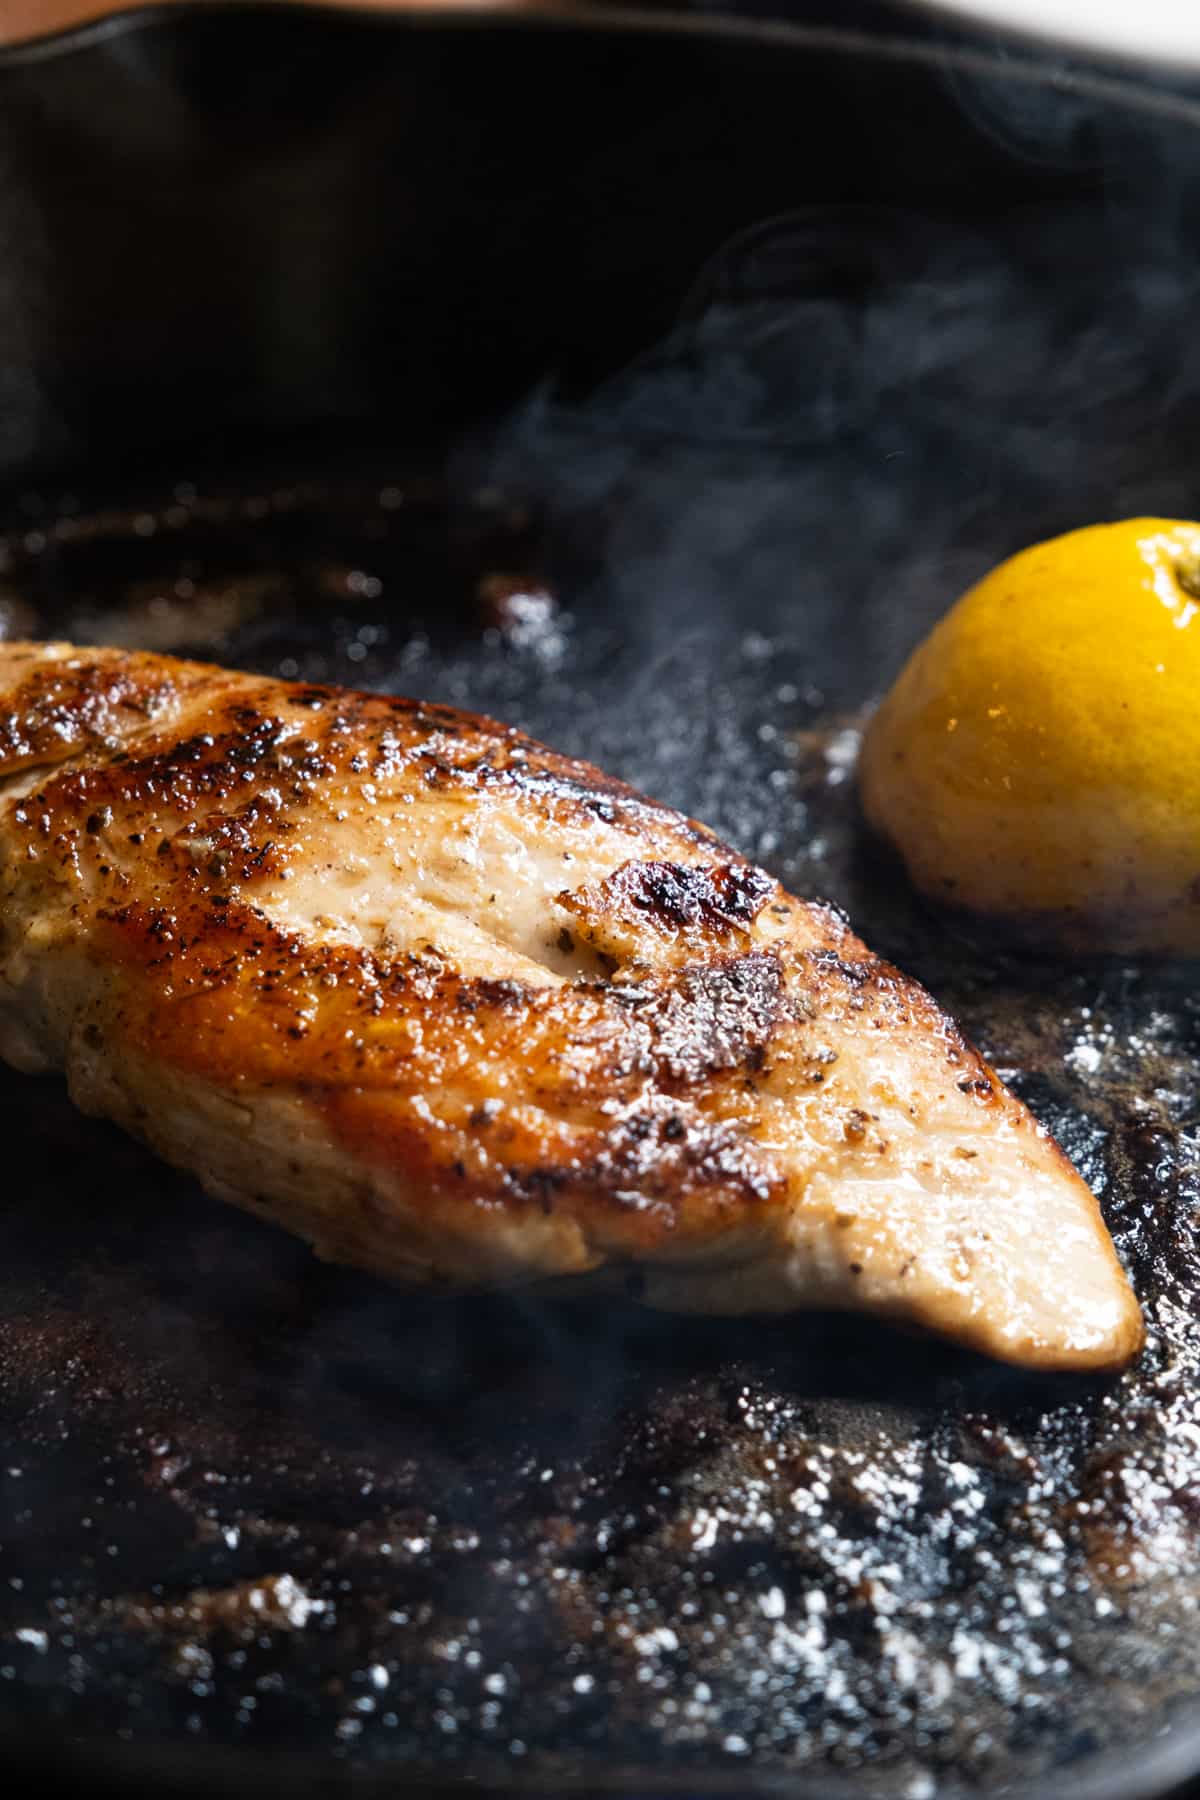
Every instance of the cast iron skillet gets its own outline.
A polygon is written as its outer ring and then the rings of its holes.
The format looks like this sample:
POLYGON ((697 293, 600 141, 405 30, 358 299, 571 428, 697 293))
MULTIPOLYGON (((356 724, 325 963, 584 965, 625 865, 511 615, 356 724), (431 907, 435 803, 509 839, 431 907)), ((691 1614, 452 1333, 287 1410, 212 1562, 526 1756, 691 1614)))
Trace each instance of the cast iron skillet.
POLYGON ((495 1299, 433 1306, 315 1263, 299 1245, 215 1205, 108 1128, 77 1117, 55 1081, 0 1080, 7 1176, 0 1219, 0 1712, 16 1758, 115 1788, 426 1786, 633 1792, 1156 1795, 1197 1767, 1200 1454, 1195 1006, 1186 969, 1033 964, 929 915, 861 838, 850 775, 857 730, 907 648, 970 577, 1016 545, 1094 517, 1197 511, 1199 110, 1183 88, 1146 90, 942 44, 646 18, 439 21, 241 9, 137 16, 0 61, 0 445, 4 630, 148 644, 275 671, 424 693, 509 717, 703 817, 803 892, 824 893, 950 1005, 1094 1182, 1148 1312, 1147 1358, 1118 1383, 1045 1383, 847 1320, 693 1323, 495 1299))

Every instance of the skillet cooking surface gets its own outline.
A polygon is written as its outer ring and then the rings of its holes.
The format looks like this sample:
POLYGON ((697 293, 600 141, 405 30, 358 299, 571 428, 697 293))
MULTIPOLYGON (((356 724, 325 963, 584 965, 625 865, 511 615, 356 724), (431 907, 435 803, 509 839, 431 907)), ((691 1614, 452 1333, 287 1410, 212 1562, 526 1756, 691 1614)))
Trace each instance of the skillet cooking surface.
MULTIPOLYGON (((377 686, 492 711, 702 817, 796 888, 842 902, 867 940, 930 985, 1093 1181, 1148 1314, 1147 1355, 1118 1383, 1045 1383, 847 1319, 696 1323, 499 1298, 432 1305, 316 1263, 301 1245, 206 1199, 112 1129, 76 1116, 58 1084, 0 1076, 7 1172, 0 1209, 0 1719, 38 1742, 122 1737, 182 1773, 193 1749, 287 1747, 290 1789, 352 1767, 484 1776, 745 1786, 750 1773, 829 1782, 834 1793, 1062 1792, 1068 1766, 1091 1797, 1107 1759, 1148 1747, 1200 1678, 1197 1010, 1189 971, 1105 965, 1069 970, 1009 955, 929 915, 860 840, 851 775, 857 728, 908 648, 971 578, 1018 545, 1096 517, 1200 509, 1194 128, 972 75, 825 62, 796 102, 784 62, 624 44, 454 48, 373 38, 355 89, 329 77, 326 24, 305 26, 305 81, 285 64, 282 15, 239 61, 215 20, 190 27, 212 55, 186 58, 187 105, 223 145, 234 114, 271 176, 260 194, 240 136, 224 162, 201 133, 168 182, 107 181, 108 155, 70 152, 76 258, 17 319, 43 361, 35 448, 106 468, 100 445, 180 435, 219 378, 225 419, 285 422, 324 379, 343 412, 373 411, 372 443, 427 443, 450 382, 462 378, 445 430, 522 389, 556 355, 576 396, 664 326, 700 259, 735 227, 779 213, 704 269, 666 346, 570 412, 544 396, 440 466, 343 447, 209 478, 187 461, 118 495, 48 489, 9 509, 0 546, 0 629, 175 649, 281 674, 377 686), (359 146, 325 189, 333 280, 299 295, 327 332, 259 342, 310 254, 311 162, 273 147, 309 143, 314 92, 348 95, 329 141, 359 146), (466 129, 442 192, 404 184, 450 93, 466 129), (364 169, 396 189, 404 257, 364 169), (292 258, 276 285, 247 279, 274 245, 292 258), (210 347, 209 323, 232 318, 246 336, 210 347), (257 107, 265 69, 280 71, 273 106, 257 107), (227 254, 193 255, 200 224, 227 254)), ((67 111, 92 108, 97 65, 19 67, 14 89, 55 168, 67 111)), ((127 168, 158 168, 157 114, 125 91, 155 66, 149 41, 104 66, 103 132, 142 132, 127 168)), ((5 366, 24 367, 29 344, 3 312, 5 366)))
MULTIPOLYGON (((860 843, 848 766, 862 709, 911 637, 999 543, 899 567, 866 519, 835 584, 796 537, 796 470, 756 515, 764 563, 745 564, 737 607, 717 603, 734 570, 692 530, 680 589, 682 495, 700 478, 712 512, 738 502, 745 467, 713 451, 698 469, 639 452, 598 500, 548 474, 574 424, 541 420, 455 466, 451 491, 391 473, 176 487, 131 512, 31 503, 8 537, 7 627, 154 644, 284 673, 394 688, 497 712, 704 817, 799 888, 843 902, 870 942, 930 983, 1093 1181, 1147 1309, 1151 1348, 1118 1383, 1041 1382, 885 1330, 827 1317, 722 1324, 498 1299, 428 1303, 320 1264, 289 1238, 209 1201, 111 1128, 77 1117, 56 1081, 0 1081, 9 1176, 0 1226, 0 1708, 10 1721, 184 1744, 306 1746, 317 1756, 508 1775, 645 1768, 824 1772, 860 1792, 927 1794, 945 1770, 972 1784, 1011 1783, 1150 1733, 1198 1683, 1200 1438, 1195 1071, 1197 1006, 1184 975, 1107 966, 1064 973, 947 932, 860 843), (560 600, 504 610, 499 595, 542 585, 560 600)), ((824 461, 834 490, 852 464, 824 461)))

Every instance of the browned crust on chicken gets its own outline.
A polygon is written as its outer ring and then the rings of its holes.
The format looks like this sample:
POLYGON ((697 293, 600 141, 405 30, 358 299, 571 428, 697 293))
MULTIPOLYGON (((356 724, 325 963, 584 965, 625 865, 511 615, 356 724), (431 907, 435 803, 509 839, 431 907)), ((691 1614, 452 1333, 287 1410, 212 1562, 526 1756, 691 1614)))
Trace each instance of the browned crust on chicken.
MULTIPOLYGON (((575 1274, 649 1258, 689 1265, 753 1261, 783 1230, 814 1174, 895 1155, 867 1089, 847 1080, 822 1091, 850 1041, 914 1054, 913 1088, 975 1132, 996 1120, 1099 1217, 1073 1171, 924 991, 868 952, 831 910, 797 902, 701 827, 507 727, 420 702, 268 681, 154 656, 0 646, 0 961, 44 1059, 67 1064, 83 1103, 109 1113, 229 1196, 303 1231, 325 1253, 410 1279, 465 1282, 575 1274), (481 808, 581 847, 562 872, 603 837, 600 874, 546 894, 546 966, 499 936, 503 968, 456 955, 454 933, 403 931, 374 943, 286 923, 289 888, 340 835, 394 817, 386 843, 405 847, 405 820, 433 806, 453 820, 481 808), (168 1117, 217 1094, 266 1119, 285 1105, 299 1125, 294 1156, 182 1149, 168 1117), (808 1159, 772 1148, 777 1117, 808 1159), (330 1196, 313 1188, 311 1156, 329 1171, 330 1196)), ((1122 1360, 1140 1331, 1131 1298, 1121 1327, 1081 1363, 1122 1360)), ((995 1349, 1001 1337, 968 1319, 957 1334, 995 1349)), ((936 1325, 903 1297, 890 1310, 936 1325)), ((902 1105, 889 1074, 877 1090, 902 1105)))

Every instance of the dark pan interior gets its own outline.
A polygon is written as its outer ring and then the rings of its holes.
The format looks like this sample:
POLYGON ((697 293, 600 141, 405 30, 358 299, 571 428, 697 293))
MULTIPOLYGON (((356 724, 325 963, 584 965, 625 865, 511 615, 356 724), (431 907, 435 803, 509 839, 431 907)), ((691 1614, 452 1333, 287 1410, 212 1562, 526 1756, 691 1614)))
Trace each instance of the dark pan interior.
POLYGON ((0 69, 11 213, 37 221, 40 248, 0 291, 0 365, 11 379, 0 629, 197 653, 266 671, 416 693, 499 714, 702 817, 800 891, 843 903, 865 936, 934 989, 1093 1181, 1148 1313, 1147 1355, 1119 1382, 1045 1382, 847 1319, 691 1323, 503 1298, 429 1304, 318 1263, 288 1238, 218 1206, 109 1128, 76 1115, 57 1082, 0 1078, 6 1169, 0 1218, 0 1720, 41 1757, 75 1744, 90 1778, 217 1786, 396 1780, 744 1793, 751 1784, 841 1795, 1149 1793, 1188 1769, 1200 1655, 1197 1003, 1190 969, 1054 965, 1014 956, 929 914, 861 837, 851 775, 857 731, 906 649, 976 572, 1027 540, 1095 517, 1198 511, 1197 127, 1182 93, 1155 103, 951 57, 868 56, 826 41, 782 47, 534 28, 414 29, 254 13, 149 26, 0 69), (117 136, 123 182, 86 151, 99 122, 117 136))

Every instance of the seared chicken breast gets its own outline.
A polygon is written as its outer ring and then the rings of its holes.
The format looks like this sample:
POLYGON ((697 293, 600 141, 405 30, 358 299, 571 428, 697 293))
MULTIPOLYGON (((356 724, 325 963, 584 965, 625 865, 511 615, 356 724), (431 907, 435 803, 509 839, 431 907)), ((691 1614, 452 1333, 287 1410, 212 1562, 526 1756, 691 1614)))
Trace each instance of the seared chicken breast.
POLYGON ((920 987, 871 954, 831 909, 798 901, 699 825, 504 726, 433 704, 274 681, 152 655, 44 644, 0 644, 0 1054, 21 1070, 64 1069, 78 1105, 123 1125, 217 1194, 305 1236, 321 1254, 408 1284, 553 1283, 582 1292, 614 1277, 657 1307, 725 1313, 821 1306, 876 1312, 1023 1365, 1115 1369, 1139 1348, 1142 1320, 1091 1193, 1048 1137, 920 987))

